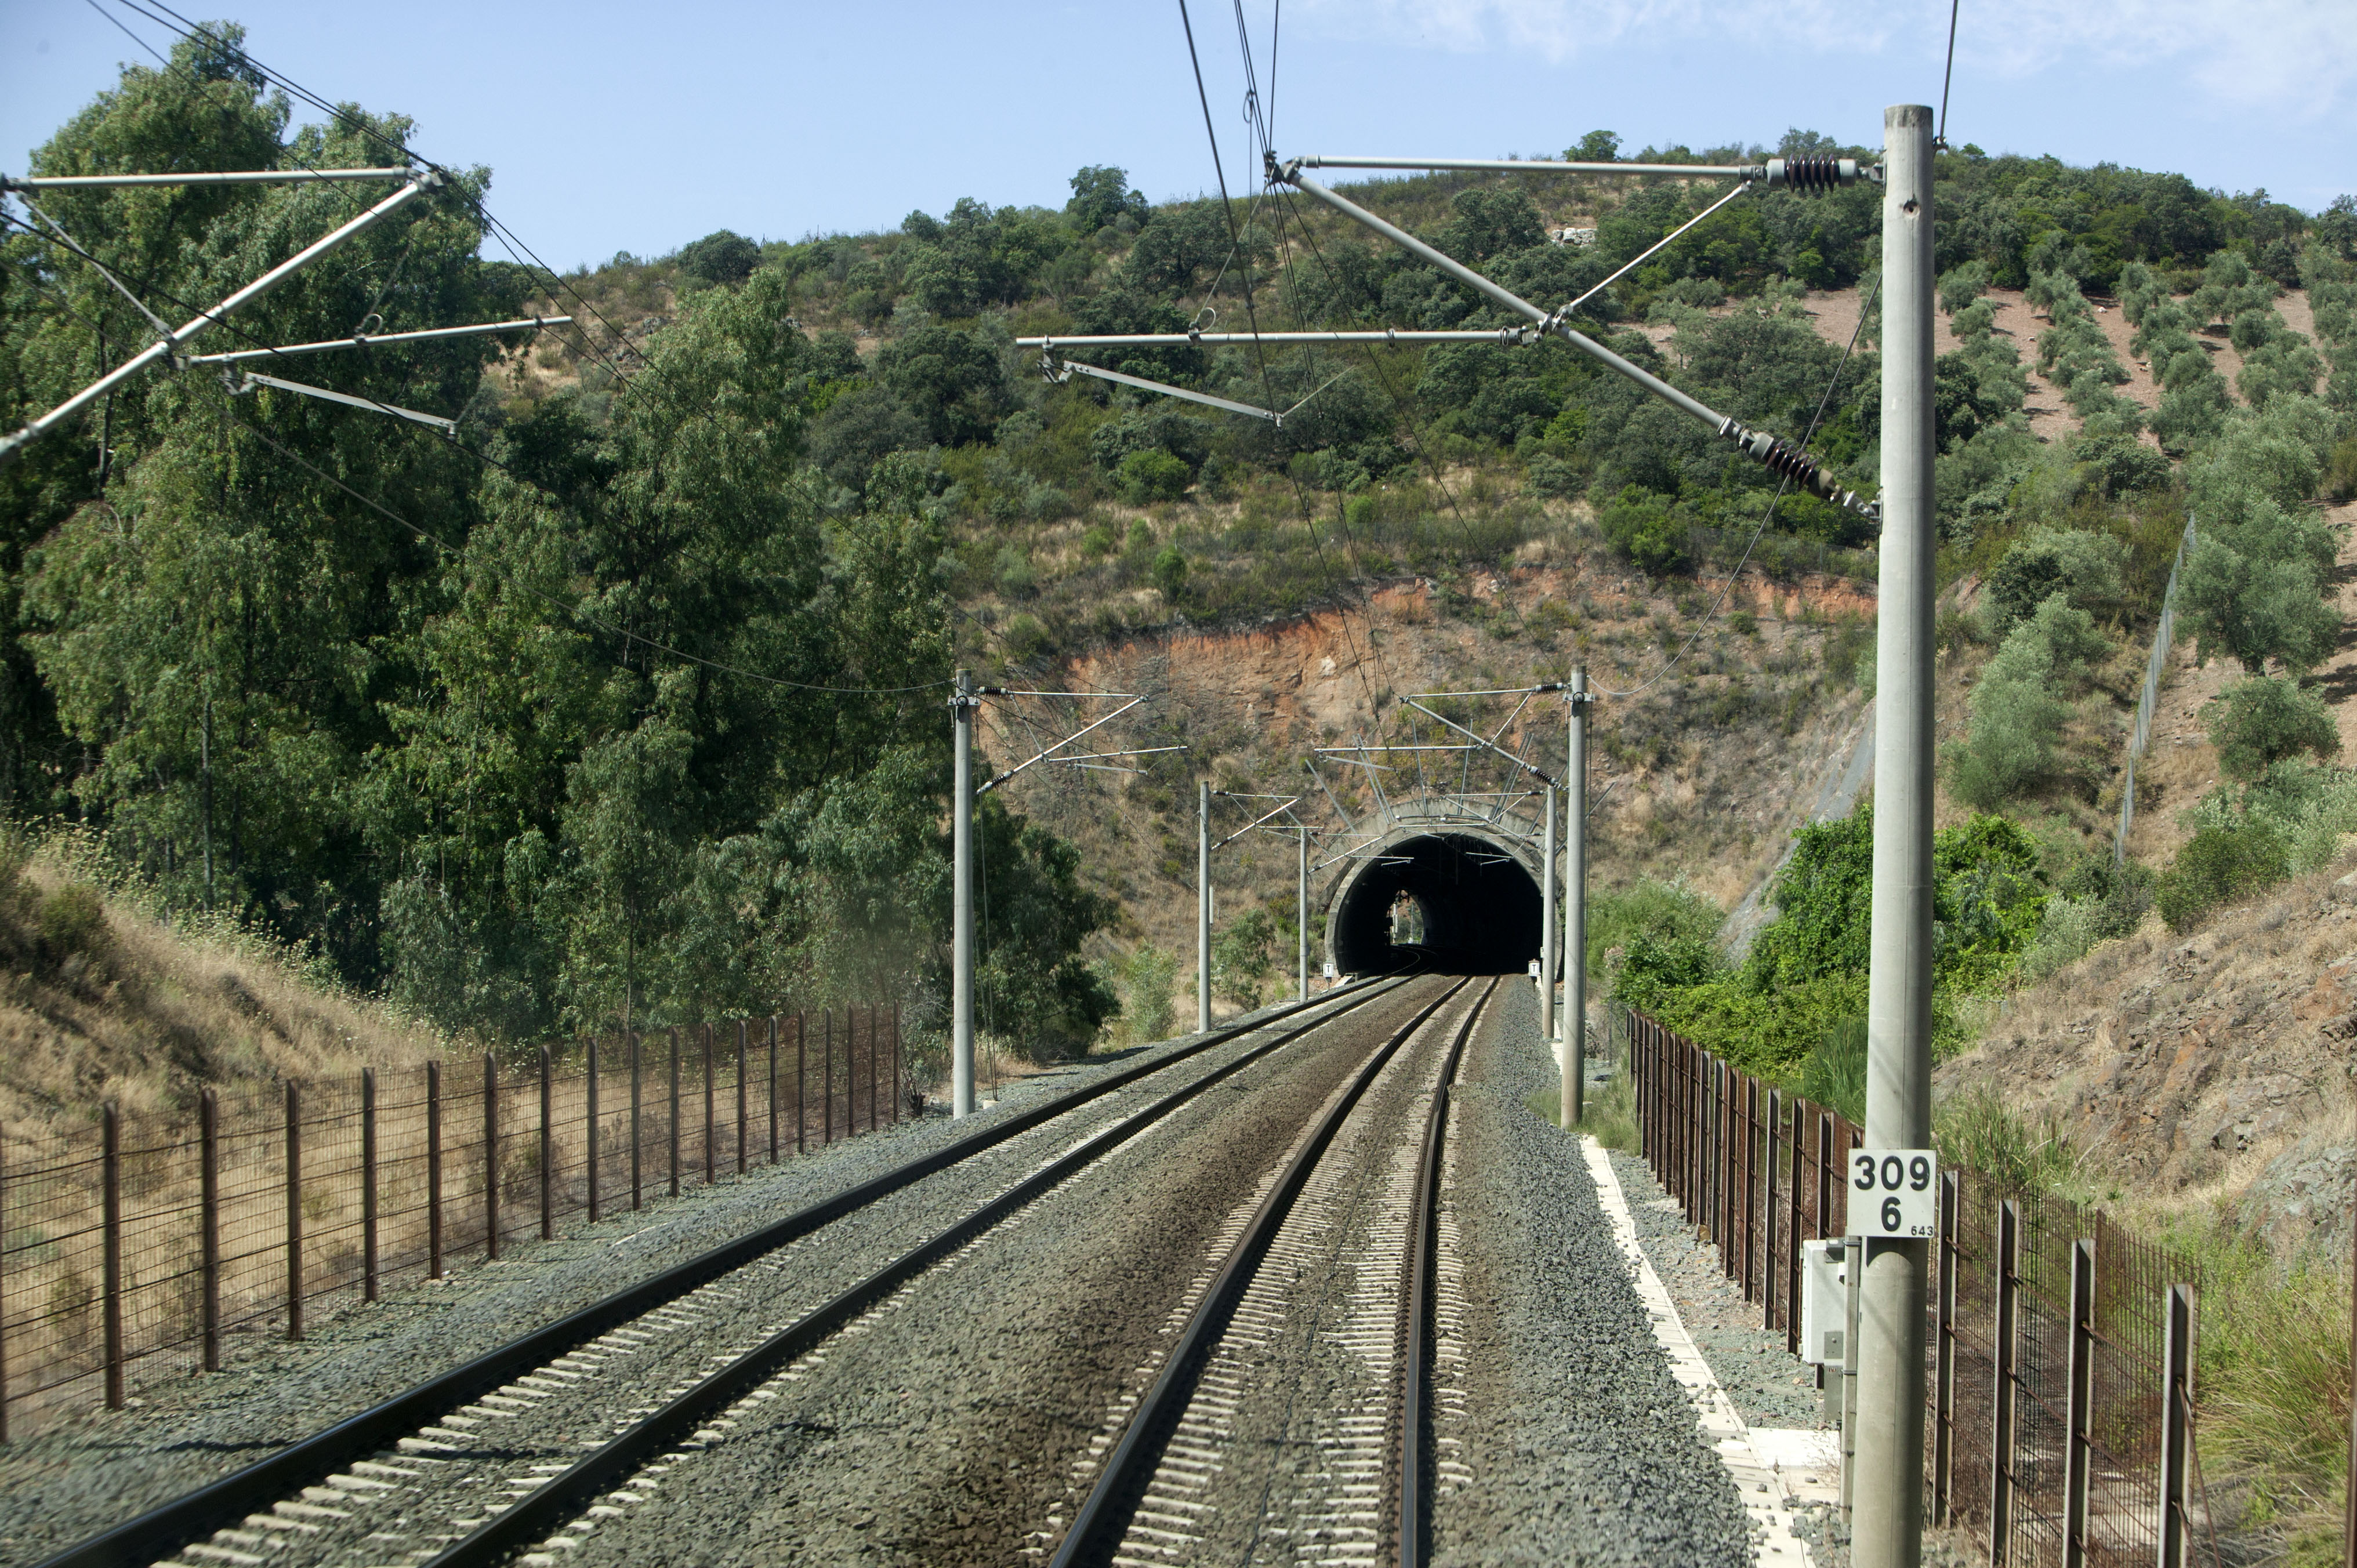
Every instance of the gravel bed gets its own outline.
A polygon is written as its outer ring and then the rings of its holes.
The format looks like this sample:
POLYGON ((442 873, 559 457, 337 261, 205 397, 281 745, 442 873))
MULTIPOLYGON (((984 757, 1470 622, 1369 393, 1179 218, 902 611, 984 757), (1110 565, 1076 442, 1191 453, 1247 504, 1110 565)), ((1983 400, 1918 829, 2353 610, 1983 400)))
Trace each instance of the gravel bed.
MULTIPOLYGON (((231 1345, 224 1372, 149 1383, 133 1410, 92 1412, 0 1450, 0 1563, 29 1563, 190 1490, 549 1321, 975 1130, 938 1112, 917 1119, 600 1221, 576 1220, 551 1241, 518 1244, 500 1262, 461 1266, 443 1283, 414 1283, 371 1305, 355 1305, 314 1327, 305 1341, 231 1345)), ((1003 1158, 955 1166, 875 1208, 878 1214, 848 1217, 800 1243, 812 1264, 804 1294, 822 1300, 821 1283, 848 1283, 829 1262, 855 1262, 910 1241, 924 1210, 967 1202, 976 1183, 1004 1185, 1003 1158)), ((1052 1069, 1004 1085, 1000 1110, 1018 1110, 1138 1062, 1171 1056, 1184 1040, 1052 1069)), ((1241 1040, 1196 1059, 1207 1063, 1250 1048, 1241 1040)), ((1059 1130, 1040 1129, 1015 1142, 1026 1149, 1059 1130)))
POLYGON ((1641 1245, 1700 1352, 1747 1425, 1777 1428, 1817 1428, 1838 1424, 1824 1418, 1813 1367, 1788 1354, 1784 1333, 1762 1330, 1760 1304, 1744 1301, 1739 1283, 1726 1275, 1715 1247, 1700 1239, 1640 1155, 1615 1153, 1611 1157, 1641 1245))
POLYGON ((1208 1273, 1211 1240, 1238 1207, 1252 1200, 1319 1105, 1440 983, 1427 980, 1365 1007, 1355 1025, 1313 1036, 1254 1065, 1178 1110, 994 1230, 769 1386, 771 1395, 705 1450, 659 1461, 625 1488, 637 1501, 586 1535, 568 1563, 720 1565, 794 1563, 920 1564, 1005 1563, 1054 1545, 1089 1485, 1082 1463, 1124 1396, 1135 1397, 1150 1380, 1173 1316, 1208 1273))
POLYGON ((1577 1141, 1544 1122, 1526 1106, 1525 1096, 1555 1087, 1557 1070, 1537 1028, 1536 997, 1528 986, 1507 986, 1495 1022, 1479 1030, 1458 1089, 1457 1183, 1449 1199, 1464 1235, 1468 1407, 1451 1428, 1463 1435, 1462 1462, 1472 1474, 1433 1504, 1433 1562, 1448 1564, 1526 1563, 1747 1565, 1751 1562, 1745 1513, 1718 1455, 1704 1442, 1686 1396, 1672 1377, 1603 1213, 1577 1141))

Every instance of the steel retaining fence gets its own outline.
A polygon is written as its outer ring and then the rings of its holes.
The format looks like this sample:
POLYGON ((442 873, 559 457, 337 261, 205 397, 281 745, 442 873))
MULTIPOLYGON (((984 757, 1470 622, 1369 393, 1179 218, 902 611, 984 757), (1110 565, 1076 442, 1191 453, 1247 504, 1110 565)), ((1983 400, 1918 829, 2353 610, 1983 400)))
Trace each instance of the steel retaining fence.
MULTIPOLYGON (((1942 1172, 1938 1235, 1927 1259, 1925 1518, 1977 1541, 1994 1563, 2114 1565, 2183 1562, 2192 1535, 2212 1530, 2190 1483, 2197 1271, 2189 1258, 2126 1233, 2102 1211, 2013 1187, 1976 1170, 1950 1168, 1942 1172)), ((1862 1131, 1840 1114, 1743 1071, 1640 1013, 1615 1008, 1611 1026, 1633 1081, 1641 1156, 1771 1332, 1782 1330, 1789 1350, 1800 1350, 1801 1241, 1846 1234, 1845 1152, 1864 1143, 1862 1131)))
POLYGON ((441 1278, 456 1264, 490 1259, 580 1218, 592 1221, 900 1121, 909 1101, 898 1005, 791 1013, 575 1041, 533 1050, 235 1090, 204 1087, 185 1106, 148 1112, 101 1106, 90 1125, 63 1130, 0 1128, 0 1442, 78 1409, 123 1406, 145 1382, 223 1366, 239 1347, 289 1337, 394 1283, 441 1278))

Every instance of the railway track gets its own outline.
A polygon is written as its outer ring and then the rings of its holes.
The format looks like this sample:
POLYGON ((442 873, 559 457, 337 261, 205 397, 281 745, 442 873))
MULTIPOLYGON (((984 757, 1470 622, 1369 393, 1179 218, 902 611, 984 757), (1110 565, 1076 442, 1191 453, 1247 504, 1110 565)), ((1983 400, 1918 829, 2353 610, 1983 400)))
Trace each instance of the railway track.
POLYGON ((1053 1555, 1054 1568, 1265 1560, 1420 1564, 1429 1541, 1429 1509, 1436 1481, 1466 1473, 1433 1432, 1428 1386, 1444 1369, 1435 1344, 1457 1319, 1452 1269, 1440 1258, 1440 1199, 1451 1087, 1471 1030, 1500 983, 1493 980, 1474 994, 1469 983, 1451 989, 1383 1043, 1327 1103, 1252 1208, 1226 1229, 1224 1257, 1196 1298, 1145 1397, 1119 1403, 1078 1469, 1089 1477, 1088 1494, 1053 1555))
POLYGON ((1352 987, 1222 1031, 1017 1114, 503 1346, 211 1485, 48 1559, 42 1568, 130 1568, 130 1564, 480 1563, 565 1556, 620 1509, 660 1487, 663 1456, 716 1443, 806 1362, 1068 1178, 1286 1046, 1373 1007, 1413 982, 1394 979, 1352 987), (870 1268, 805 1268, 812 1248, 865 1226, 870 1268))

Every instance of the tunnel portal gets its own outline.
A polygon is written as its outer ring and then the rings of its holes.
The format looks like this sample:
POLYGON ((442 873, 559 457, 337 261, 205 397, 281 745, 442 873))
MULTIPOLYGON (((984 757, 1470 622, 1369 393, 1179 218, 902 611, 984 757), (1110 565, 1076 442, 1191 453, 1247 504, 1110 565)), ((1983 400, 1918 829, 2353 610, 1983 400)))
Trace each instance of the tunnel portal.
POLYGON ((1522 973, 1540 954, 1542 897, 1533 864, 1500 843, 1467 832, 1440 831, 1406 834, 1370 854, 1336 884, 1328 908, 1328 950, 1339 974, 1407 972, 1522 973))

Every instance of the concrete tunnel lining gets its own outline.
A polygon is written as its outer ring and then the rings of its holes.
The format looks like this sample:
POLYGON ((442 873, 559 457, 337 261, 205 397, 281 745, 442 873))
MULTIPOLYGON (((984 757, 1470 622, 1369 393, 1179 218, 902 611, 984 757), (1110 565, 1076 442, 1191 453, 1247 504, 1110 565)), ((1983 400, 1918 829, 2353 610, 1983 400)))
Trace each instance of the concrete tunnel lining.
POLYGON ((1411 969, 1465 973, 1522 972, 1540 955, 1542 914, 1539 858, 1534 846, 1505 834, 1458 825, 1402 825, 1361 851, 1329 887, 1325 901, 1327 956, 1339 974, 1373 974, 1411 969), (1392 906, 1404 892, 1422 914, 1424 937, 1421 944, 1394 945, 1391 929, 1392 906))

